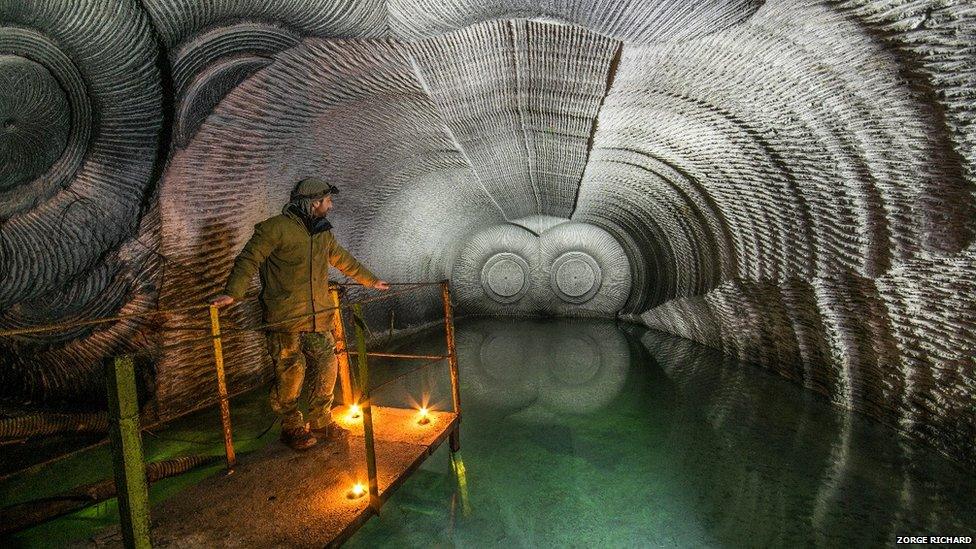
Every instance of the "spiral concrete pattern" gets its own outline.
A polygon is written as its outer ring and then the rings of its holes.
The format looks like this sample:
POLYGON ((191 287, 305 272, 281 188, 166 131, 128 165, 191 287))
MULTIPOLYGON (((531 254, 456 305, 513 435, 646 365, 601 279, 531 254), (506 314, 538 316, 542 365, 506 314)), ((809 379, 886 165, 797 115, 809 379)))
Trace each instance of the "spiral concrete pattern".
POLYGON ((450 277, 459 305, 468 311, 486 314, 503 314, 528 315, 537 311, 537 293, 533 287, 532 273, 539 268, 537 236, 523 227, 513 224, 499 224, 490 226, 472 235, 460 250, 450 277))
POLYGON ((3 122, 9 154, 19 155, 22 163, 19 168, 8 167, 4 169, 26 172, 9 179, 0 191, 0 219, 6 220, 25 211, 55 193, 69 181, 82 162, 92 130, 91 110, 87 88, 78 67, 49 37, 33 29, 5 26, 0 36, 5 62, 4 104, 9 113, 3 122), (31 111, 44 113, 41 120, 31 121, 31 111), (54 100, 53 105, 41 106, 45 95, 54 100), (50 78, 55 78, 58 89, 53 88, 50 78), (65 129, 64 121, 71 121, 65 129))
POLYGON ((0 57, 0 89, 5 90, 0 109, 0 190, 6 190, 29 182, 46 172, 61 155, 66 145, 70 126, 69 109, 65 95, 51 73, 41 65, 22 57, 6 55, 0 57))
MULTIPOLYGON (((158 223, 145 216, 162 132, 162 88, 156 64, 157 50, 147 16, 135 1, 81 3, 72 1, 33 2, 16 0, 0 3, 0 150, 0 302, 0 329, 17 329, 146 310, 155 306, 158 223)), ((0 380, 3 396, 18 399, 84 400, 101 395, 100 361, 106 355, 142 347, 139 322, 126 322, 11 338, 0 341, 0 380)))
POLYGON ((270 62, 274 55, 297 44, 305 36, 336 37, 381 36, 385 27, 383 3, 376 0, 216 0, 203 3, 193 0, 145 0, 143 5, 151 18, 168 57, 173 81, 176 110, 174 125, 176 146, 185 147, 218 102, 243 80, 270 62))
MULTIPOLYGON (((24 159, 0 170, 0 302, 4 327, 85 316, 132 307, 168 308, 198 303, 217 291, 253 224, 278 211, 295 179, 317 174, 343 188, 332 218, 338 239, 380 276, 390 280, 450 280, 460 313, 501 315, 622 316, 764 365, 843 406, 861 411, 969 465, 976 465, 976 384, 972 357, 976 355, 976 247, 974 243, 976 7, 961 0, 709 0, 695 3, 666 0, 230 1, 153 0, 94 3, 16 1, 0 5, 0 79, 34 82, 15 93, 0 91, 0 157, 24 159)), ((209 350, 194 333, 175 328, 202 319, 169 314, 166 341, 144 344, 158 355, 155 394, 160 416, 171 415, 210 395, 209 350)), ((25 355, 45 343, 52 353, 107 353, 111 345, 88 343, 91 331, 25 342, 0 367, 27 393, 41 396, 54 384, 31 370, 25 355)), ((231 385, 253 384, 268 375, 264 341, 258 334, 240 333, 227 341, 231 385)), ((437 318, 440 305, 429 296, 403 296, 367 311, 368 320, 416 327, 437 318)), ((250 302, 228 312, 229 323, 255 323, 259 310, 250 302)))
POLYGON ((534 285, 542 295, 538 300, 545 314, 557 316, 606 316, 622 310, 632 287, 631 281, 633 269, 623 248, 610 233, 596 226, 575 221, 568 221, 552 227, 541 233, 539 239, 539 268, 534 275, 534 285))

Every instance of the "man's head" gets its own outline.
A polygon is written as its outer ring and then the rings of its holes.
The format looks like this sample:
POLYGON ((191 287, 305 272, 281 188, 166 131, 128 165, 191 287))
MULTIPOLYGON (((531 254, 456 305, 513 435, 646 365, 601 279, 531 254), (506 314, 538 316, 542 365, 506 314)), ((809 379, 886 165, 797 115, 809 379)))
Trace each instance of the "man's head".
POLYGON ((326 195, 326 196, 312 202, 310 211, 314 217, 324 217, 333 206, 333 200, 331 195, 326 195))
POLYGON ((324 217, 333 206, 332 195, 339 192, 338 188, 318 178, 310 177, 300 181, 291 193, 291 203, 296 204, 302 212, 312 217, 324 217))

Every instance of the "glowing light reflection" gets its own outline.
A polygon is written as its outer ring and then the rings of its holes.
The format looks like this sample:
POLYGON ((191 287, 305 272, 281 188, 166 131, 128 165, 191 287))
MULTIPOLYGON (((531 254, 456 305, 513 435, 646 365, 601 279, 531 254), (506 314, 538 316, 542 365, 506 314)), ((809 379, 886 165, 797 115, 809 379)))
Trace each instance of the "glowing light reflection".
POLYGON ((346 495, 348 499, 357 499, 363 496, 367 492, 365 487, 361 482, 356 482, 346 495))
POLYGON ((358 404, 351 404, 346 417, 347 421, 352 422, 361 418, 362 416, 362 410, 358 404))

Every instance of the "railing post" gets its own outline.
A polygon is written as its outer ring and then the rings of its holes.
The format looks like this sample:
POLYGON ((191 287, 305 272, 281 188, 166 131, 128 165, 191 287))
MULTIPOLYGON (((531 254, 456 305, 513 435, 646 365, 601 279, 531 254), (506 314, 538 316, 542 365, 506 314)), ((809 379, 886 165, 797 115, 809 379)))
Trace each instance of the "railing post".
POLYGON ((358 303, 353 305, 359 372, 359 380, 361 395, 361 406, 363 421, 370 505, 377 514, 380 508, 374 437, 372 420, 367 355, 364 332, 362 322, 362 307, 358 303))
POLYGON ((457 485, 458 493, 461 503, 462 512, 465 517, 470 516, 471 509, 467 484, 466 471, 460 452, 453 452, 450 457, 451 468, 457 485))
MULTIPOLYGON (((460 424, 461 410, 458 370, 458 363, 456 351, 453 312, 448 281, 444 279, 441 283, 445 322, 445 326, 452 391, 453 411, 458 417, 458 425, 460 424)), ((459 432, 457 426, 450 434, 450 447, 452 452, 456 452, 460 449, 459 432)))
POLYGON ((219 318, 219 309, 212 304, 209 309, 215 362, 220 411, 225 448, 227 474, 232 473, 236 463, 236 456, 232 438, 232 430, 229 406, 229 399, 226 385, 219 318))
POLYGON ((333 330, 335 337, 336 353, 343 404, 347 406, 351 405, 355 403, 355 398, 352 386, 350 367, 347 342, 342 315, 340 290, 338 284, 334 283, 330 283, 330 293, 333 301, 337 307, 334 317, 334 325, 333 330))
POLYGON ((113 451, 114 472, 124 547, 129 548, 151 548, 149 533, 149 500, 144 457, 142 447, 134 366, 131 357, 123 356, 106 363, 106 376, 108 395, 110 437, 113 451))

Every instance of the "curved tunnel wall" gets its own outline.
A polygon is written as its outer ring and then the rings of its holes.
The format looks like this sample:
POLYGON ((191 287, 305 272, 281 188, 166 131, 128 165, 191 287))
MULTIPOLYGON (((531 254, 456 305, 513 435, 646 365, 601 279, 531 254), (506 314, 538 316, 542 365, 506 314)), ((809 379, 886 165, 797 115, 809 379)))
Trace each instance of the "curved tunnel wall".
MULTIPOLYGON (((19 2, 0 7, 0 109, 0 330, 195 304, 215 293, 254 223, 278 212, 295 179, 322 176, 343 188, 333 219, 340 242, 387 280, 451 279, 461 313, 622 316, 765 365, 848 408, 863 411, 963 462, 975 463, 976 246, 972 243, 976 80, 976 9, 964 2, 885 0, 822 1, 584 2, 220 1, 202 5, 184 0, 121 1, 113 11, 77 2, 19 2)), ((166 418, 208 397, 210 351, 197 333, 178 329, 202 320, 177 313, 146 320, 1 341, 0 384, 9 399, 76 402, 100 393, 96 362, 113 353, 139 351, 152 365, 156 413, 166 418)), ((269 371, 262 337, 242 334, 227 341, 232 385, 253 384, 269 371)), ((439 314, 437 304, 405 297, 393 305, 403 326, 425 323, 439 314)), ((246 303, 228 313, 230 322, 255 322, 260 311, 246 303)))

